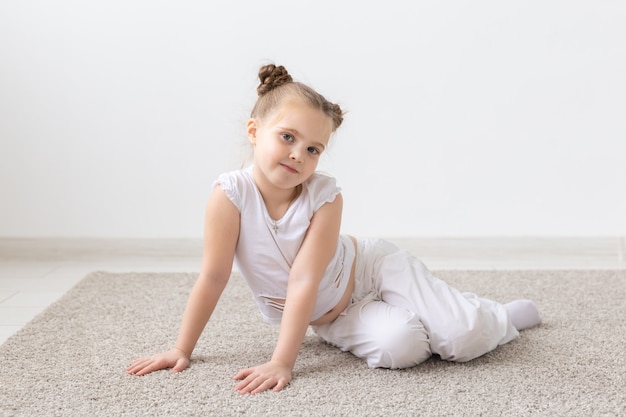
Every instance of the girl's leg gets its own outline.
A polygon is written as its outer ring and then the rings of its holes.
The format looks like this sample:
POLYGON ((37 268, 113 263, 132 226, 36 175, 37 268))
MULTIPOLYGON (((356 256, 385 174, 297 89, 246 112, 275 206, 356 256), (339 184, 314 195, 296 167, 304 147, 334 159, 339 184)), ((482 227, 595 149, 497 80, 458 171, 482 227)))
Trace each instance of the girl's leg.
POLYGON ((518 332, 511 321, 506 307, 494 301, 478 297, 474 294, 461 292, 439 279, 433 276, 420 260, 405 251, 398 250, 379 259, 375 268, 374 285, 380 299, 389 304, 415 313, 428 332, 432 353, 440 355, 442 359, 456 361, 468 361, 489 352, 499 345, 509 342, 518 336, 518 332))
POLYGON ((359 358, 364 359, 370 368, 405 368, 414 366, 429 358, 431 354, 428 336, 422 324, 414 313, 402 308, 392 306, 381 301, 375 301, 369 297, 359 302, 353 304, 332 323, 318 326, 314 326, 314 330, 322 339, 344 351, 349 351, 359 358))
POLYGON ((381 301, 374 286, 374 278, 381 258, 398 250, 395 246, 384 241, 360 241, 357 248, 355 272, 355 287, 352 298, 353 302, 333 323, 313 327, 316 333, 327 342, 338 347, 344 351, 349 351, 358 357, 365 360, 370 367, 395 368, 405 368, 419 364, 431 356, 428 334, 416 314, 404 308, 392 306, 381 301))

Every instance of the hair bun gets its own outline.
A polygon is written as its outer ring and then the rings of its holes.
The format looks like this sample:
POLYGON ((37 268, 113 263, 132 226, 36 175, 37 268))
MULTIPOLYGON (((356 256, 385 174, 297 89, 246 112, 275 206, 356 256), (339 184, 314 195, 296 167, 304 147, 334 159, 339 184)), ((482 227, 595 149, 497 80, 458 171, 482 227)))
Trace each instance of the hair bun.
POLYGON ((258 76, 261 82, 257 89, 258 96, 261 96, 272 90, 285 84, 293 81, 292 77, 283 66, 277 66, 273 64, 267 65, 260 68, 258 76))

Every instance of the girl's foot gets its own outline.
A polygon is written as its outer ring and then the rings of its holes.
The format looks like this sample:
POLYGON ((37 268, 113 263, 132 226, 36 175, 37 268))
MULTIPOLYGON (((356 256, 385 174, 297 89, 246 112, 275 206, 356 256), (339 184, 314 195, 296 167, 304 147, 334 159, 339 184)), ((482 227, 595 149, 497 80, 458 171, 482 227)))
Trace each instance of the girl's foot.
POLYGON ((537 307, 531 300, 523 299, 519 299, 506 304, 505 305, 512 323, 517 330, 521 330, 536 326, 541 323, 541 319, 537 307))

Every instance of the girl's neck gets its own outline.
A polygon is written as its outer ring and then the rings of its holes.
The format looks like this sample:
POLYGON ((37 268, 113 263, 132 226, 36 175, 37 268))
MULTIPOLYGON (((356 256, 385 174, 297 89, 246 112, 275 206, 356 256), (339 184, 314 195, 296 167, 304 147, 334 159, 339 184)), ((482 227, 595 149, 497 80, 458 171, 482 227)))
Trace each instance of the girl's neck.
POLYGON ((269 215, 272 219, 277 220, 283 217, 289 208, 297 199, 301 193, 302 189, 302 185, 300 184, 290 189, 281 189, 276 187, 271 184, 257 178, 257 176, 253 175, 253 179, 262 197, 269 215))
POLYGON ((281 219, 295 201, 296 201, 300 194, 302 189, 302 185, 298 185, 291 190, 285 190, 284 195, 267 197, 260 191, 269 215, 272 219, 277 220, 281 219))

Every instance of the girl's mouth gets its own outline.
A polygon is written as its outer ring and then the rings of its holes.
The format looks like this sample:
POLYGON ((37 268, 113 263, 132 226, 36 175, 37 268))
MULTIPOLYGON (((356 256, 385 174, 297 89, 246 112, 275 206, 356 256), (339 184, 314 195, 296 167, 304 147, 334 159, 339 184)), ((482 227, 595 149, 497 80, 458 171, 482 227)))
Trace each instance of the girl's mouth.
POLYGON ((284 169, 291 173, 297 173, 299 172, 295 169, 285 164, 280 164, 284 169))

